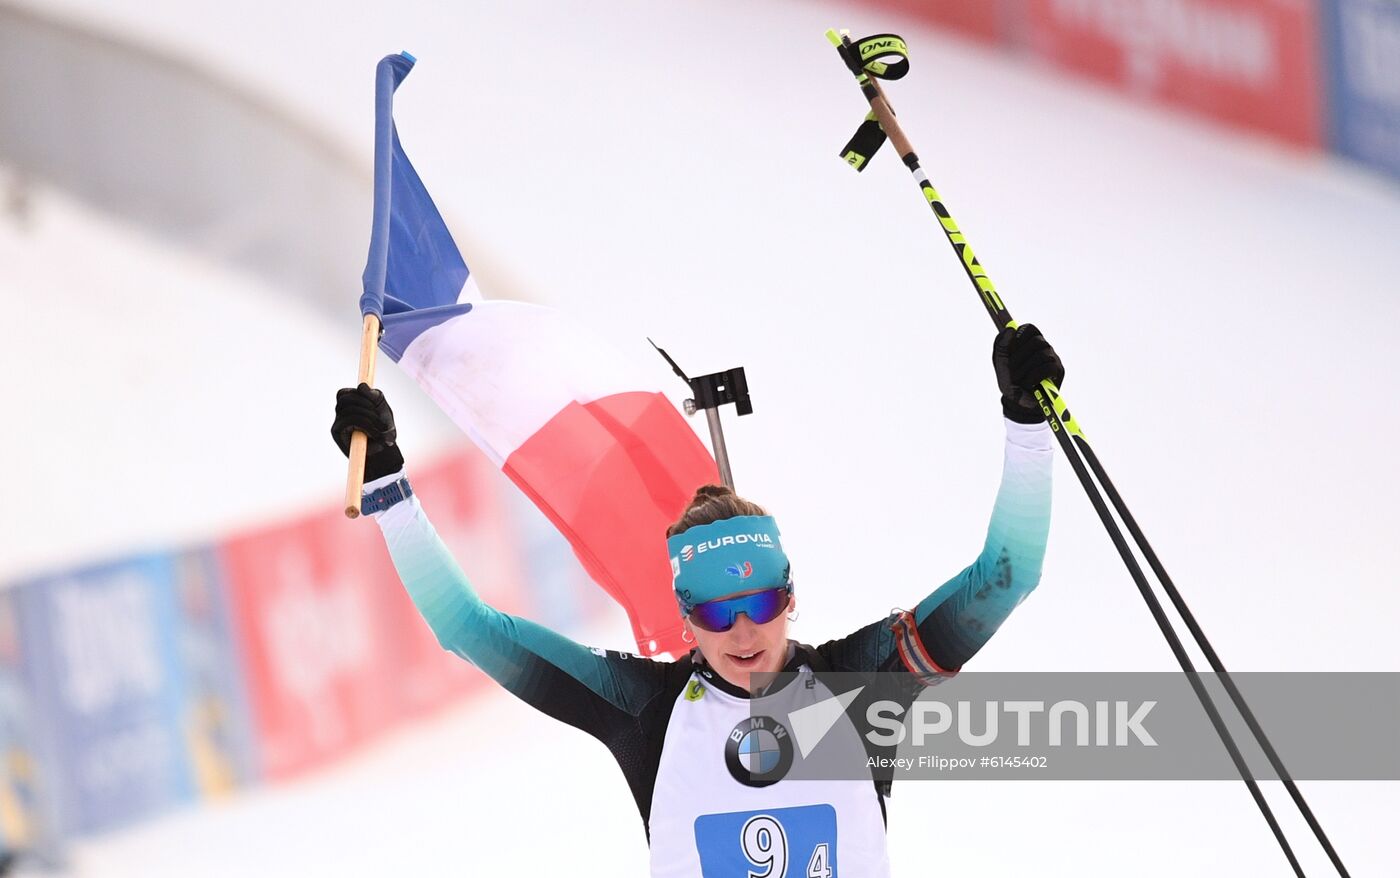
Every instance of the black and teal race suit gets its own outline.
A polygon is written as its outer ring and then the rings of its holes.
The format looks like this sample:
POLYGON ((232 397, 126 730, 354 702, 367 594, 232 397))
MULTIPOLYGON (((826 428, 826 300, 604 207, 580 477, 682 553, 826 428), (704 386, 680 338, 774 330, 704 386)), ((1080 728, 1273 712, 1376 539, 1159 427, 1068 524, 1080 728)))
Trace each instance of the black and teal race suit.
MULTIPOLYGON (((713 674, 697 651, 671 662, 583 646, 534 622, 500 612, 482 601, 437 535, 416 497, 411 497, 375 515, 407 592, 444 647, 472 663, 514 694, 541 711, 599 738, 615 756, 631 789, 650 841, 652 876, 759 874, 815 875, 882 876, 890 874, 884 834, 884 791, 881 779, 827 781, 797 780, 754 786, 732 770, 734 745, 743 744, 750 761, 775 745, 771 733, 753 732, 747 693, 713 674)), ((889 671, 926 684, 963 667, 1038 582, 1049 528, 1053 447, 1049 427, 1008 422, 1003 475, 984 547, 972 564, 922 599, 911 613, 880 619, 844 637, 814 647, 791 642, 786 669, 818 678, 798 688, 814 701, 831 696, 819 678, 825 671, 889 671)), ((366 486, 367 492, 401 477, 397 474, 366 486)))

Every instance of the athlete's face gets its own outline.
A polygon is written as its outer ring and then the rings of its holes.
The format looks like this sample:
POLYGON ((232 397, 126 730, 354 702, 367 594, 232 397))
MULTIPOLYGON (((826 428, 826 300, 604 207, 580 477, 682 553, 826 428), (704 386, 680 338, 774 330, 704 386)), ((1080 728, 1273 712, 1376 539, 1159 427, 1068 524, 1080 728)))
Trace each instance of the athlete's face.
MULTIPOLYGON (((738 615, 732 628, 723 632, 708 631, 685 620, 685 628, 694 636, 696 645, 710 666, 726 681, 747 691, 750 687, 750 675, 754 673, 776 673, 781 670, 786 658, 788 633, 788 612, 795 608, 795 598, 790 598, 787 610, 764 624, 756 624, 745 614, 738 615)), ((733 593, 725 598, 737 597, 761 591, 757 589, 733 593)))

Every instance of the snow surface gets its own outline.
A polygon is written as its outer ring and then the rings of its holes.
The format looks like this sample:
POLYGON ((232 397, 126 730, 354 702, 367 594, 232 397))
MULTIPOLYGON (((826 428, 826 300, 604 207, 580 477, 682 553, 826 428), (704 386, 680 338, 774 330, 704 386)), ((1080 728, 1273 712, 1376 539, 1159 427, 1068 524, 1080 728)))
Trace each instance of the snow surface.
MULTIPOLYGON (((1400 670, 1393 639, 1400 606, 1393 336, 1400 305, 1400 194, 1390 182, 1338 162, 1150 108, 886 15, 833 3, 527 1, 444 4, 413 0, 346 11, 338 3, 57 0, 42 5, 186 55, 287 106, 369 157, 373 62, 404 48, 421 58, 397 101, 400 135, 448 218, 543 302, 568 309, 668 380, 643 339, 652 335, 692 373, 745 365, 756 414, 726 424, 738 486, 780 516, 803 598, 798 636, 817 643, 914 601, 977 554, 1000 467, 1000 423, 988 357, 991 327, 907 174, 890 153, 857 176, 835 157, 865 108, 821 33, 828 26, 901 31, 915 50, 913 73, 889 91, 926 168, 1018 319, 1037 322, 1066 359, 1068 400, 1225 662, 1235 670, 1400 670)), ((441 715, 319 775, 84 842, 75 848, 73 875, 642 873, 646 848, 629 794, 601 745, 498 694, 441 715)), ((891 800, 890 839, 896 875, 1284 875, 1288 869, 1241 783, 906 783, 891 800)), ((201 385, 143 398, 180 443, 156 453, 91 454, 93 422, 77 404, 108 406, 83 375, 48 374, 53 359, 36 345, 6 369, 64 456, 59 490, 76 503, 86 475, 178 485, 182 504, 155 504, 111 543, 171 529, 172 506, 209 525, 254 513, 198 475, 232 459, 247 483, 274 465, 302 473, 290 490, 333 497, 340 459, 326 449, 324 388, 338 385, 353 339, 331 338, 306 318, 293 363, 272 344, 245 358, 211 354, 209 386, 233 394, 250 373, 287 393, 271 416, 232 433, 201 385)), ((1050 550, 1041 587, 974 662, 978 670, 1172 669, 1173 661, 1066 465, 1060 465, 1050 550)), ((1396 874, 1400 784, 1309 782, 1302 787, 1354 875, 1396 874)), ((1265 785, 1310 874, 1327 874, 1327 863, 1277 785, 1265 785)), ((210 307, 247 319, 261 290, 210 282, 210 307)), ((4 527, 41 542, 56 519, 34 520, 8 505, 4 527)), ((76 346, 97 344, 101 321, 65 320, 76 346)), ((585 638, 626 646, 626 625, 618 617, 585 638)))

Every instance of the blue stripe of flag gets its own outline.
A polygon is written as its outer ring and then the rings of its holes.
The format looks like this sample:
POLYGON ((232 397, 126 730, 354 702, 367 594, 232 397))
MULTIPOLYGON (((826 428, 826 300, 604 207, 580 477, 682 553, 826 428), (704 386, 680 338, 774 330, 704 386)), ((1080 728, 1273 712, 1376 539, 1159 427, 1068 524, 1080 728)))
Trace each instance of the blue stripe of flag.
POLYGON ((377 66, 373 224, 360 304, 361 313, 379 315, 385 332, 379 344, 396 362, 412 340, 425 330, 470 309, 470 304, 457 305, 457 298, 470 273, 437 208, 403 150, 393 118, 393 94, 415 65, 415 58, 406 52, 384 57, 377 66))

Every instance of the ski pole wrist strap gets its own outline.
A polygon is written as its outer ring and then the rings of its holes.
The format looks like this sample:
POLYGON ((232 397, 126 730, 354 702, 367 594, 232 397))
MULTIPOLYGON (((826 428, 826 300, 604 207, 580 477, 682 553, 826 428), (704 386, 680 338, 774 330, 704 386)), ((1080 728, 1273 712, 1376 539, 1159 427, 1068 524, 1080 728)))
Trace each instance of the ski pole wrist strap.
MULTIPOLYGON (((843 60, 851 71, 863 85, 868 77, 887 80, 898 80, 909 72, 908 50, 905 41, 896 34, 877 34, 854 41, 844 37, 836 45, 843 60)), ((867 163, 886 141, 887 135, 880 126, 872 110, 840 153, 841 157, 857 171, 862 171, 867 163)))

